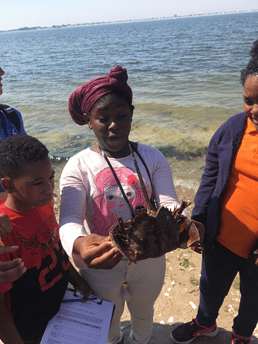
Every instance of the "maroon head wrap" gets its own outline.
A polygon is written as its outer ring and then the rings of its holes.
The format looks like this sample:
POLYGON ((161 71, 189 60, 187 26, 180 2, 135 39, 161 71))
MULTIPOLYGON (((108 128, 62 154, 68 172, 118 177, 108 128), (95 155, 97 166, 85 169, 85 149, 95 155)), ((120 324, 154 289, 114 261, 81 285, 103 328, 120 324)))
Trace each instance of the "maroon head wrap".
POLYGON ((124 93, 132 104, 132 91, 127 83, 128 77, 126 69, 119 66, 114 66, 110 71, 108 75, 95 78, 83 84, 79 87, 70 95, 68 104, 69 112, 72 118, 77 124, 82 125, 86 124, 83 118, 83 113, 89 113, 92 107, 97 100, 104 95, 109 93, 116 88, 124 93))

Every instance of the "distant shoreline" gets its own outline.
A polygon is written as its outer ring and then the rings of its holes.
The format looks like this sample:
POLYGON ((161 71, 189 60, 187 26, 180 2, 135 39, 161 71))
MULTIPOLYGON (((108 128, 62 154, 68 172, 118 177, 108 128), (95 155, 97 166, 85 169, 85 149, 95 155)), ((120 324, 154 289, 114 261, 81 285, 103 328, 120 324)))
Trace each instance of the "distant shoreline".
POLYGON ((234 14, 249 13, 258 12, 258 9, 252 9, 254 10, 244 11, 240 11, 220 12, 212 13, 194 14, 184 15, 180 16, 175 14, 175 15, 168 17, 147 18, 145 19, 131 19, 118 21, 98 22, 87 23, 73 24, 69 24, 55 25, 48 27, 43 27, 39 26, 33 27, 24 27, 17 29, 4 30, 0 30, 0 33, 4 32, 21 31, 39 30, 52 29, 66 28, 71 27, 76 27, 87 26, 100 25, 121 24, 119 23, 141 22, 145 21, 164 20, 174 19, 189 18, 205 16, 226 15, 230 14, 234 14))

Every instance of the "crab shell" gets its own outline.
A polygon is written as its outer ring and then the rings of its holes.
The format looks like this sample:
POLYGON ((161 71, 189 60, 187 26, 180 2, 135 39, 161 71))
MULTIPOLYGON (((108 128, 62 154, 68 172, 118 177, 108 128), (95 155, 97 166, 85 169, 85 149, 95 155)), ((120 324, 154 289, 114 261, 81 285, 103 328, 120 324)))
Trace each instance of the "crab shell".
POLYGON ((188 206, 187 202, 182 202, 181 206, 173 211, 171 211, 167 208, 163 207, 159 208, 157 212, 152 210, 147 213, 146 210, 142 210, 134 219, 124 222, 121 217, 117 219, 117 224, 112 227, 109 234, 112 241, 122 254, 135 263, 139 260, 150 258, 155 258, 163 255, 167 252, 174 250, 177 248, 186 248, 200 240, 199 233, 195 225, 189 220, 181 214, 184 208, 188 206))

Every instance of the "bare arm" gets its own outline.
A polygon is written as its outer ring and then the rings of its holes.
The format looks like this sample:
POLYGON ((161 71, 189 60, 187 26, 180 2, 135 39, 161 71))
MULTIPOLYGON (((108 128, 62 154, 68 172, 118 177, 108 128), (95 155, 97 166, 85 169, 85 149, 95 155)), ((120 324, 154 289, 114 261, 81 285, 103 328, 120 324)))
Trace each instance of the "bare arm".
POLYGON ((12 319, 8 311, 5 306, 4 301, 4 294, 0 294, 0 339, 6 344, 24 344, 24 342, 20 336, 12 319))

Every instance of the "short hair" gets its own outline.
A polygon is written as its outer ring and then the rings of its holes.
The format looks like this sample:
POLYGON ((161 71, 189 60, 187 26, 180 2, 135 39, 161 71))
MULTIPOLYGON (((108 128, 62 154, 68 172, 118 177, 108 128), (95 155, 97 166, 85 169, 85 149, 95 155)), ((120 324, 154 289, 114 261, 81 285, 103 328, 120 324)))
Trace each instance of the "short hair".
POLYGON ((246 67, 241 72, 241 76, 240 80, 243 87, 245 83, 247 78, 251 75, 255 75, 254 76, 258 75, 258 40, 256 40, 253 44, 253 46, 251 50, 250 51, 251 58, 249 62, 246 67))
POLYGON ((0 141, 0 178, 7 177, 14 178, 20 175, 22 165, 25 163, 36 162, 48 158, 48 150, 44 144, 34 137, 27 135, 21 134, 23 135, 16 135, 12 136, 0 141))

